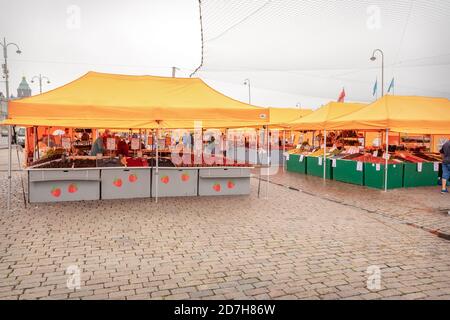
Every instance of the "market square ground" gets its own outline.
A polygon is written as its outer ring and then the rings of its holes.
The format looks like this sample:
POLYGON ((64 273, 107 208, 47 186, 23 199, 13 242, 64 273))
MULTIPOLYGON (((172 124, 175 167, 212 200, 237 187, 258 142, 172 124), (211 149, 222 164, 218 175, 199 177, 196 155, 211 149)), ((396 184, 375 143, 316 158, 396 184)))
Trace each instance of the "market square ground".
MULTIPOLYGON (((20 170, 13 173, 13 211, 6 212, 7 175, 2 171, 0 175, 1 214, 0 219, 0 299, 7 299, 259 299, 450 299, 450 241, 436 235, 450 232, 450 197, 438 194, 438 188, 422 188, 384 192, 329 181, 324 185, 322 179, 281 172, 272 178, 267 199, 257 197, 257 178, 252 179, 252 192, 250 196, 227 197, 165 198, 156 203, 148 199, 29 205, 24 208, 20 170), (81 289, 68 289, 66 268, 73 264, 81 269, 81 289), (378 266, 381 270, 381 289, 372 291, 367 288, 368 266, 378 266)), ((5 170, 6 150, 0 150, 0 169, 5 170)))

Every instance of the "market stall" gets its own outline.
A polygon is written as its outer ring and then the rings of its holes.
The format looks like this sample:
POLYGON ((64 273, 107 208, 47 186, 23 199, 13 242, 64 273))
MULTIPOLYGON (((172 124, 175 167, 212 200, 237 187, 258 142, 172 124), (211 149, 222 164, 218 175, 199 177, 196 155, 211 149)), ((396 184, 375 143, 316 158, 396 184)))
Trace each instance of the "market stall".
MULTIPOLYGON (((444 135, 450 133, 450 104, 448 99, 420 97, 386 96, 371 104, 358 109, 353 112, 329 120, 324 128, 321 139, 322 143, 326 138, 326 150, 324 142, 322 152, 324 159, 331 160, 324 168, 328 178, 343 182, 387 190, 394 188, 437 185, 441 158, 432 145, 434 134, 444 135), (343 133, 351 136, 345 139, 340 139, 339 143, 329 143, 333 135, 342 137, 343 133), (355 142, 353 146, 343 146, 353 141, 355 142)), ((292 163, 288 163, 288 170, 317 175, 318 160, 304 163, 291 155, 292 163), (315 167, 308 170, 309 163, 315 167)), ((321 151, 316 148, 307 148, 300 145, 294 152, 305 158, 314 153, 320 155, 321 151)), ((308 128, 307 122, 295 128, 308 128)))
MULTIPOLYGON (((160 155, 160 151, 168 152, 174 150, 166 150, 161 133, 162 129, 184 129, 188 142, 182 143, 188 151, 176 152, 191 159, 196 155, 202 158, 203 146, 203 128, 261 127, 270 123, 270 113, 268 109, 253 106, 234 100, 219 93, 197 78, 169 78, 163 77, 119 75, 90 72, 80 78, 57 89, 35 96, 10 102, 8 118, 2 124, 27 126, 31 135, 35 131, 35 138, 29 148, 36 149, 36 140, 46 136, 46 152, 52 150, 53 156, 36 157, 34 151, 28 164, 29 190, 29 202, 149 197, 154 196, 157 200, 160 190, 165 196, 188 195, 197 195, 200 188, 218 188, 209 185, 210 181, 201 180, 216 164, 209 164, 204 167, 202 162, 194 168, 185 168, 186 164, 174 164, 172 160, 160 155), (70 133, 55 146, 49 146, 52 135, 39 133, 43 128, 69 130, 83 128, 93 130, 88 142, 91 147, 89 155, 81 153, 70 133), (184 184, 170 185, 165 181, 176 181, 184 184), (103 128, 116 129, 103 131, 95 130, 103 128), (160 165, 170 167, 160 169, 160 165)), ((217 165, 222 173, 222 179, 241 179, 233 189, 235 194, 249 194, 250 176, 246 174, 236 177, 235 167, 237 162, 229 160, 217 165)), ((239 167, 250 169, 252 165, 239 163, 239 167)), ((225 187, 219 194, 228 194, 225 187)))
MULTIPOLYGON (((364 104, 354 103, 349 103, 331 102, 310 114, 297 120, 285 124, 293 130, 310 131, 314 132, 312 136, 313 140, 311 143, 307 142, 288 152, 288 170, 291 170, 316 176, 320 176, 326 179, 331 179, 333 175, 333 170, 337 164, 330 161, 330 152, 334 153, 335 149, 331 150, 330 145, 331 141, 323 138, 327 136, 327 131, 328 123, 332 120, 356 111, 364 107, 364 104)), ((348 137, 342 135, 341 139, 347 139, 348 137)))

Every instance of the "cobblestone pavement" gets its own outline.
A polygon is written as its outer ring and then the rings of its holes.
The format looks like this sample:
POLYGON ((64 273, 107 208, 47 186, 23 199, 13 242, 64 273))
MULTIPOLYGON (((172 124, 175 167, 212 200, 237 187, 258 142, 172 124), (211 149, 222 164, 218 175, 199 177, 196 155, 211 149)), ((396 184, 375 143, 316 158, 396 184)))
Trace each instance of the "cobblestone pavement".
MULTIPOLYGON (((440 190, 438 186, 434 187, 425 187, 402 189, 389 190, 387 193, 381 190, 348 184, 332 180, 324 180, 318 177, 310 176, 284 171, 280 168, 275 174, 269 177, 269 181, 273 184, 277 184, 293 188, 305 193, 347 205, 373 212, 386 216, 439 235, 450 240, 450 196, 440 194, 440 190)), ((257 169, 253 171, 257 175, 257 169)))
MULTIPOLYGON (((0 171, 0 299, 270 299, 450 299, 450 242, 417 228, 413 228, 396 218, 275 185, 270 185, 268 199, 257 197, 258 179, 253 179, 251 196, 225 197, 165 198, 156 204, 149 199, 104 201, 29 205, 25 208, 22 200, 20 173, 15 171, 13 182, 13 211, 6 212, 6 174, 0 171), (71 277, 65 272, 70 265, 81 269, 81 289, 69 289, 66 282, 71 277), (370 275, 366 272, 372 265, 381 269, 380 289, 368 290, 367 283, 370 275)), ((262 195, 266 185, 262 184, 262 195)))

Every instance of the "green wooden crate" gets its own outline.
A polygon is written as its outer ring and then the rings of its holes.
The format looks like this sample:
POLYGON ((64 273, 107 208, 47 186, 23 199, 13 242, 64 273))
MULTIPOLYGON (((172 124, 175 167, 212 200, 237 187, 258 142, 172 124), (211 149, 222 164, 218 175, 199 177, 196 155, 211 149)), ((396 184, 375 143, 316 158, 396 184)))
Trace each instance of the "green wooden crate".
POLYGON ((294 154, 290 154, 289 156, 289 160, 287 160, 287 171, 292 172, 300 173, 302 174, 306 174, 306 156, 305 158, 304 156, 302 161, 300 161, 300 155, 294 154))
MULTIPOLYGON (((377 168, 377 164, 371 163, 364 163, 364 185, 371 188, 384 189, 385 187, 385 164, 380 164, 377 168)), ((388 164, 388 179, 387 188, 390 189, 403 188, 403 179, 404 163, 398 164, 388 164)))
POLYGON ((410 187, 427 186, 436 186, 438 183, 438 173, 440 172, 434 170, 434 162, 423 162, 422 165, 422 170, 420 173, 418 170, 418 163, 405 163, 404 176, 404 187, 406 188, 410 187))
POLYGON ((361 169, 359 172, 357 169, 358 165, 358 161, 348 160, 336 159, 335 167, 333 167, 333 179, 337 181, 358 185, 364 185, 364 173, 363 169, 364 169, 363 163, 361 163, 361 169))
MULTIPOLYGON (((319 164, 319 157, 312 157, 308 156, 307 158, 306 156, 306 174, 319 177, 323 177, 323 166, 319 164)), ((327 158, 326 161, 326 179, 332 179, 333 175, 331 163, 331 160, 327 158)), ((323 159, 322 157, 322 161, 323 163, 323 159)))

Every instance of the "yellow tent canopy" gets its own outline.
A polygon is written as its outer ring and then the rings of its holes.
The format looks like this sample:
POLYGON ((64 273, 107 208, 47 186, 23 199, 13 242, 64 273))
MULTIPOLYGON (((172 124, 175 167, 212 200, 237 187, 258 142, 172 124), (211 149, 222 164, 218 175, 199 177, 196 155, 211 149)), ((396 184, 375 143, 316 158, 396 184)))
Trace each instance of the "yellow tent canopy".
POLYGON ((350 114, 366 106, 365 104, 357 103, 331 102, 324 106, 323 106, 310 114, 304 117, 286 124, 290 128, 294 130, 321 130, 329 128, 329 122, 332 120, 345 115, 350 114))
POLYGON ((194 121, 202 121, 202 127, 218 126, 223 127, 231 127, 269 124, 270 114, 268 109, 249 105, 230 98, 220 93, 209 86, 199 78, 170 78, 166 77, 123 75, 88 72, 84 76, 54 90, 28 98, 10 101, 8 118, 2 123, 11 125, 107 128, 154 128, 158 127, 173 128, 194 127, 194 121))
POLYGON ((283 108, 269 107, 270 113, 270 125, 273 126, 273 125, 283 127, 287 126, 288 123, 298 120, 312 113, 314 111, 311 109, 287 108, 283 108))
POLYGON ((353 113, 332 120, 329 124, 330 128, 335 129, 358 129, 362 130, 377 129, 389 129, 395 132, 410 133, 433 134, 450 134, 450 100, 443 98, 437 98, 413 96, 385 96, 375 102, 353 113))

